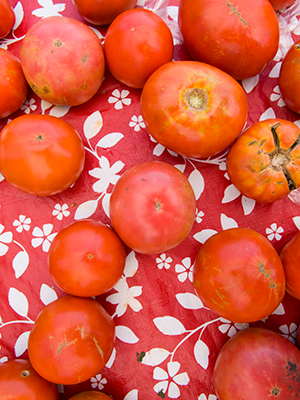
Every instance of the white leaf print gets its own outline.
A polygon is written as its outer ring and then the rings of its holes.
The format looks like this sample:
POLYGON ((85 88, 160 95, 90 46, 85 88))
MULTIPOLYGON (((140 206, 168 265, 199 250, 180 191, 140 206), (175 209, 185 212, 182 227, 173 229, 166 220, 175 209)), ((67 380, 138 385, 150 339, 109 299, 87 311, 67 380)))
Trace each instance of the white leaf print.
POLYGON ((298 189, 294 190, 293 190, 289 193, 288 198, 295 203, 295 204, 300 205, 300 190, 298 189))
POLYGON ((24 15, 24 12, 23 7, 21 2, 19 1, 14 8, 15 20, 15 21, 14 25, 12 29, 13 31, 17 29, 21 23, 23 19, 24 15))
POLYGON ((4 180, 5 179, 1 173, 0 174, 0 182, 4 180))
POLYGON ((269 75, 270 78, 278 78, 280 74, 280 71, 282 63, 283 62, 279 62, 275 64, 275 65, 270 72, 269 75))
POLYGON ((131 329, 127 327, 122 325, 118 325, 117 327, 116 325, 116 337, 120 340, 126 343, 133 344, 138 342, 139 340, 139 338, 135 335, 131 329))
POLYGON ((165 148, 164 146, 158 143, 155 147, 153 151, 153 154, 158 157, 161 156, 162 153, 164 152, 165 148))
POLYGON ((105 213, 108 217, 109 219, 110 217, 109 207, 110 201, 111 193, 107 193, 103 196, 102 201, 102 206, 105 213))
POLYGON ((144 364, 150 366, 156 366, 160 364, 164 361, 165 361, 167 357, 171 354, 168 350, 161 348, 154 348, 147 352, 146 353, 142 360, 142 364, 144 364))
POLYGON ((221 216, 221 225, 223 229, 224 230, 238 227, 238 225, 236 221, 232 218, 226 216, 226 215, 222 213, 221 216))
POLYGON ((197 362, 202 368, 206 370, 208 366, 209 362, 209 356, 210 352, 208 347, 203 341, 199 339, 196 343, 194 347, 194 355, 197 362))
POLYGON ((257 85, 259 81, 259 75, 256 75, 256 76, 246 79, 242 80, 242 85, 246 93, 250 93, 257 85))
POLYGON ((208 239, 212 236, 218 232, 215 230, 209 229, 205 229, 197 233, 193 236, 194 238, 194 239, 203 244, 205 243, 207 239, 208 239))
POLYGON ((204 187, 205 185, 203 177, 199 170, 195 169, 194 169, 190 175, 188 179, 194 191, 196 199, 197 200, 199 199, 204 190, 204 187))
POLYGON ((187 331, 186 330, 182 323, 177 319, 171 316, 165 316, 163 317, 158 317, 153 320, 154 324, 155 324, 159 331, 166 335, 180 335, 187 331))
POLYGON ((105 366, 108 368, 111 368, 115 360, 116 356, 116 349, 114 348, 108 361, 105 366))
POLYGON ((42 284, 41 286, 40 293, 40 298, 44 305, 47 305, 57 299, 58 297, 56 293, 53 288, 51 288, 47 285, 46 284, 42 284))
POLYGON ((174 165, 174 167, 181 171, 183 173, 184 173, 186 165, 187 164, 176 164, 178 165, 174 165))
POLYGON ((11 307, 15 312, 21 316, 26 317, 28 313, 28 301, 25 295, 21 292, 14 288, 10 288, 9 290, 8 297, 9 303, 11 307))
POLYGON ((136 389, 131 390, 125 397, 124 400, 138 400, 138 390, 136 389))
POLYGON ((26 331, 21 334, 16 341, 14 348, 16 358, 17 357, 19 357, 27 350, 28 346, 28 340, 30 332, 31 331, 26 331))
POLYGON ((62 117, 67 114, 70 108, 70 106, 60 105, 56 105, 50 110, 49 115, 51 115, 57 117, 62 117))
POLYGON ((282 302, 272 314, 277 315, 284 315, 285 313, 284 306, 283 308, 282 302))
POLYGON ((204 306, 202 302, 198 296, 192 293, 186 293, 180 293, 176 294, 176 298, 179 303, 183 308, 193 310, 197 310, 203 308, 204 306))
POLYGON ((259 120, 262 121, 273 118, 277 118, 276 117, 275 113, 272 107, 269 107, 265 112, 261 114, 261 116, 259 120))
POLYGON ((108 134, 101 138, 97 144, 97 146, 102 148, 105 149, 110 148, 117 144, 124 136, 123 134, 118 132, 116 132, 108 134))
POLYGON ((15 272, 15 276, 17 280, 26 270, 29 264, 29 256, 27 252, 22 250, 18 253, 17 253, 12 262, 12 265, 15 272))
POLYGON ((253 210, 255 206, 256 202, 256 201, 247 197, 243 195, 242 198, 242 205, 244 213, 244 215, 249 215, 253 210))
POLYGON ((83 128, 84 134, 87 139, 90 139, 97 135, 101 129, 103 125, 103 121, 101 113, 98 111, 93 112, 90 116, 86 118, 83 128))
POLYGON ((96 200, 89 200, 79 205, 75 213, 74 218, 76 220, 78 220, 88 218, 96 211, 98 205, 98 201, 96 200))
POLYGON ((131 251, 127 256, 124 270, 124 274, 126 278, 133 277, 137 271, 138 269, 138 262, 134 251, 131 251))
POLYGON ((296 227, 300 230, 300 216, 296 216, 298 217, 294 217, 293 220, 294 223, 296 227))
POLYGON ((241 192, 232 184, 226 188, 224 192, 224 196, 222 200, 222 204, 225 204, 230 202, 234 200, 240 196, 241 192))
POLYGON ((52 107, 53 105, 53 104, 48 102, 44 100, 41 100, 41 107, 43 114, 44 112, 44 111, 52 107))

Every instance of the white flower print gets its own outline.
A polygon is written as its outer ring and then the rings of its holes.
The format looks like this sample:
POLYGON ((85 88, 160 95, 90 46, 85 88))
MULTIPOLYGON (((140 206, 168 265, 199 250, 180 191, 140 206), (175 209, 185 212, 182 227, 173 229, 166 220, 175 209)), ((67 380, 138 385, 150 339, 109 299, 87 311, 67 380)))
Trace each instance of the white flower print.
POLYGON ((16 230, 19 234, 20 233, 24 230, 27 231, 29 231, 31 222, 31 218, 25 216, 21 214, 20 216, 19 214, 19 220, 17 220, 17 219, 13 221, 13 226, 15 226, 17 227, 16 230))
POLYGON ((2 256, 6 254, 9 248, 7 245, 8 244, 12 242, 13 238, 12 232, 4 232, 5 227, 1 224, 0 225, 0 256, 2 256))
POLYGON ((70 215, 70 211, 67 209, 69 208, 67 204, 63 204, 62 207, 60 204, 56 204, 54 207, 54 211, 53 209, 52 214, 54 217, 55 215, 58 220, 62 220, 64 216, 65 217, 68 217, 70 215))
POLYGON ((33 103, 35 103, 35 99, 31 98, 30 100, 26 99, 21 107, 21 110, 24 110, 25 113, 28 114, 32 111, 36 110, 37 106, 37 105, 33 103))
POLYGON ((141 115, 137 116, 135 115, 134 114, 129 123, 130 128, 131 127, 134 127, 134 131, 140 131, 141 128, 145 128, 146 126, 141 115))
POLYGON ((8 361, 8 357, 4 356, 5 357, 0 358, 0 364, 1 364, 8 361))
POLYGON ((164 269, 169 269, 171 265, 170 263, 173 261, 171 257, 165 255, 167 254, 161 254, 159 258, 158 256, 156 259, 157 266, 159 269, 166 268, 164 269))
POLYGON ((202 218, 204 215, 203 211, 198 211, 198 208, 196 211, 196 221, 197 223, 201 223, 202 222, 202 218))
POLYGON ((65 10, 65 8, 66 4, 63 3, 53 4, 53 0, 38 0, 39 5, 42 7, 33 11, 31 13, 37 17, 43 18, 51 16, 61 16, 59 13, 65 10))
POLYGON ((280 331, 283 332, 282 335, 283 336, 290 340, 291 342, 295 344, 296 343, 298 326, 294 323, 291 323, 290 326, 286 325, 286 324, 279 327, 280 331))
POLYGON ((188 385, 190 380, 188 375, 186 372, 178 374, 180 367, 181 366, 179 362, 174 362, 172 361, 167 363, 167 372, 160 367, 156 367, 153 372, 153 379, 161 381, 154 386, 154 391, 162 396, 167 394, 169 398, 176 398, 180 397, 180 390, 178 386, 188 385))
POLYGON ((218 328, 222 333, 226 333, 227 331, 228 336, 231 337, 235 334, 236 334, 238 330, 242 330, 247 328, 249 327, 249 323, 234 323, 226 319, 222 318, 219 320, 223 323, 218 328))
POLYGON ((207 397, 203 392, 198 398, 198 400, 217 400, 217 396, 212 394, 211 394, 207 397))
POLYGON ((279 86, 278 85, 274 87, 273 92, 270 97, 270 100, 276 102, 274 101, 278 101, 278 103, 277 103, 279 107, 284 107, 286 104, 282 98, 282 97, 279 86))
POLYGON ((99 167, 94 168, 94 169, 89 171, 89 174, 95 178, 100 179, 95 183, 93 185, 93 190, 98 193, 106 192, 107 189, 110 183, 111 184, 115 185, 120 176, 117 173, 121 171, 124 166, 124 163, 120 161, 115 162, 111 167, 109 161, 105 156, 101 156, 99 162, 99 167))
POLYGON ((102 390, 104 388, 104 384, 108 383, 107 382, 106 378, 102 378, 102 374, 98 374, 94 377, 93 377, 90 379, 92 388, 99 388, 97 389, 102 390))
POLYGON ((193 266, 191 262, 191 258, 189 257, 187 257, 182 260, 182 264, 176 264, 175 266, 175 270, 178 274, 178 280, 181 282, 185 282, 187 278, 192 282, 193 282, 193 266))
POLYGON ((278 228, 276 223, 272 223, 274 224, 271 224, 270 228, 266 228, 267 238, 271 241, 275 238, 278 242, 282 237, 283 236, 279 234, 284 232, 284 230, 280 225, 278 228))
POLYGON ((112 93, 112 96, 109 97, 108 102, 114 104, 112 103, 116 104, 114 106, 115 109, 119 110, 123 108, 123 105, 125 105, 129 106, 131 103, 131 99, 127 97, 130 92, 127 90, 122 90, 121 93, 119 89, 115 89, 112 93))
POLYGON ((42 245, 42 249, 44 252, 48 252, 52 241, 56 235, 58 233, 51 233, 53 228, 53 224, 44 224, 42 228, 36 227, 33 230, 32 234, 34 237, 31 242, 32 246, 36 248, 41 245, 42 245))

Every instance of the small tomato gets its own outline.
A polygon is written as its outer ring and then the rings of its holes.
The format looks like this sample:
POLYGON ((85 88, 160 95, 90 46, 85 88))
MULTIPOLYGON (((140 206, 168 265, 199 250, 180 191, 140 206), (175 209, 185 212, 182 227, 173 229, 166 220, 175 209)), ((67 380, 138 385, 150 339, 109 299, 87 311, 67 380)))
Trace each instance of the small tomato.
POLYGON ((0 0, 0 38, 4 38, 5 37, 10 33, 14 26, 16 17, 13 9, 11 4, 9 0, 0 0))

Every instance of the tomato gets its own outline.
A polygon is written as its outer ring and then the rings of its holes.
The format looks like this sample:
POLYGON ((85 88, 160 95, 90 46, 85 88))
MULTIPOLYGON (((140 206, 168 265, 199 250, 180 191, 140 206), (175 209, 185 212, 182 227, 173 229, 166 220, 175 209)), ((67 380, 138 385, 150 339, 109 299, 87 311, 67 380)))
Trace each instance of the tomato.
POLYGON ((104 76, 105 64, 103 48, 99 38, 90 28, 81 22, 71 18, 58 16, 53 16, 42 19, 31 27, 27 32, 21 44, 20 51, 20 61, 27 81, 34 92, 42 99, 54 104, 72 106, 79 105, 86 102, 92 98, 101 86, 104 76))
POLYGON ((49 269, 51 275, 55 283, 63 290, 67 293, 78 296, 89 297, 100 295, 108 291, 115 285, 122 275, 125 266, 126 254, 124 245, 119 238, 111 228, 97 221, 89 220, 80 220, 72 223, 64 228, 56 235, 51 244, 48 257, 49 269))
POLYGON ((282 263, 278 254, 270 242, 258 232, 248 228, 232 228, 217 233, 208 239, 200 248, 196 256, 194 268, 194 287, 203 303, 218 315, 231 321, 241 323, 258 321, 268 316, 275 311, 280 304, 285 294, 285 276, 282 263))
POLYGON ((27 96, 28 90, 28 85, 23 73, 19 59, 12 53, 8 50, 0 49, 0 68, 1 72, 0 79, 0 118, 4 118, 10 115, 19 109, 24 102, 27 96))
POLYGON ((290 6, 296 2, 296 0, 269 0, 275 10, 277 11, 290 6))
POLYGON ((294 236, 283 248, 280 253, 281 258, 285 272, 286 278, 286 291, 292 296, 300 300, 300 270, 299 266, 300 252, 300 231, 294 235, 294 236))
POLYGON ((226 73, 210 65, 194 61, 177 61, 165 64, 153 73, 144 86, 141 97, 141 110, 144 121, 149 132, 157 141, 166 147, 184 156, 196 158, 205 158, 222 151, 240 134, 246 121, 248 109, 246 95, 240 84, 226 73))
POLYGON ((58 400, 59 396, 57 387, 43 378, 35 371, 30 363, 28 359, 14 359, 0 364, 0 400, 6 400, 10 399, 19 400, 58 400))
POLYGON ((79 14, 87 21, 92 24, 99 25, 106 25, 110 24, 117 16, 123 12, 134 8, 138 0, 72 0, 75 7, 79 14))
POLYGON ((162 18, 150 10, 144 9, 132 9, 125 12, 116 17, 109 27, 105 35, 104 50, 106 61, 109 69, 111 73, 116 79, 130 87, 141 89, 151 74, 160 66, 172 60, 173 54, 173 40, 171 32, 169 28, 162 18))
POLYGON ((178 24, 184 40, 185 47, 193 59, 213 65, 232 75, 235 79, 240 80, 252 77, 260 73, 275 56, 279 46, 279 26, 276 14, 269 0, 257 0, 253 3, 248 0, 180 0, 179 7, 178 24))
POLYGON ((103 393, 94 391, 86 391, 73 396, 68 400, 111 400, 111 397, 110 397, 103 393))
POLYGON ((30 362, 36 371, 44 378, 57 384, 68 385, 76 384, 89 379, 100 371, 108 361, 113 349, 115 336, 115 324, 104 308, 93 298, 86 298, 67 295, 47 304, 39 314, 34 323, 28 339, 28 353, 30 362))
POLYGON ((290 400, 298 398, 300 389, 299 373, 300 361, 300 352, 295 345, 286 338, 275 332, 264 328, 247 328, 239 332, 230 338, 221 349, 217 357, 213 373, 213 381, 216 393, 219 400, 226 400, 239 399, 248 400, 252 399, 267 400, 271 398, 275 398, 279 400, 290 400))
POLYGON ((18 117, 8 123, 2 130, 0 134, 0 171, 6 180, 12 185, 18 189, 27 193, 42 196, 47 196, 59 193, 70 187, 79 177, 84 167, 85 155, 84 145, 78 133, 69 123, 54 116, 38 114, 31 114, 18 117))
POLYGON ((15 22, 15 14, 11 4, 8 0, 0 0, 0 38, 3 38, 7 36, 11 31, 14 26, 15 22))
POLYGON ((118 180, 113 190, 110 200, 110 216, 113 227, 125 244, 135 251, 146 254, 155 254, 166 251, 180 244, 188 235, 195 220, 196 206, 195 194, 186 176, 176 168, 168 163, 157 161, 147 161, 130 168, 118 180))
POLYGON ((293 190, 300 186, 300 175, 299 171, 300 161, 300 131, 296 124, 284 119, 267 119, 269 120, 259 121, 248 128, 244 132, 236 141, 231 148, 227 156, 227 171, 231 181, 242 194, 259 202, 273 202, 285 197, 293 190))

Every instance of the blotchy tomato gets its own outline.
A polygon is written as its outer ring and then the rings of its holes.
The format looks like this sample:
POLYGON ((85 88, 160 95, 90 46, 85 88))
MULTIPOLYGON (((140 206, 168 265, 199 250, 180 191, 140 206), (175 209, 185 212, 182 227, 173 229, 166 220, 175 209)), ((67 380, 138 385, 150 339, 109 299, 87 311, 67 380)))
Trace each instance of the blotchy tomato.
POLYGON ((83 143, 77 131, 67 122, 59 118, 50 115, 34 114, 19 116, 8 123, 2 130, 0 134, 0 170, 5 179, 12 185, 18 189, 27 193, 42 196, 47 196, 59 193, 69 188, 80 176, 84 167, 85 157, 85 152, 83 143))
POLYGON ((283 248, 280 254, 282 262, 284 267, 286 278, 286 291, 291 295, 299 300, 300 300, 300 270, 299 266, 300 254, 300 232, 297 232, 294 236, 283 248))
POLYGON ((86 391, 73 396, 68 400, 111 400, 111 397, 110 397, 105 394, 100 392, 90 391, 86 391))
POLYGON ((270 242, 256 231, 246 228, 232 228, 213 235, 200 247, 195 260, 194 269, 194 286, 202 302, 218 315, 233 322, 246 323, 258 321, 268 316, 278 308, 285 294, 285 276, 282 263, 278 254, 270 242))
POLYGON ((0 0, 0 38, 3 38, 7 36, 11 31, 14 26, 15 22, 15 14, 11 4, 8 0, 0 0))
POLYGON ((290 6, 296 2, 296 0, 269 0, 272 5, 274 9, 275 10, 277 11, 290 6))
POLYGON ((227 171, 231 181, 242 194, 259 202, 273 202, 285 197, 293 190, 300 186, 300 131, 297 125, 288 120, 280 119, 268 119, 254 124, 244 131, 242 135, 238 138, 229 151, 227 158, 227 171))
POLYGON ((149 132, 159 143, 171 150, 188 157, 199 158, 205 158, 222 151, 241 133, 246 121, 248 109, 246 94, 239 83, 229 75, 219 69, 207 64, 194 61, 178 61, 165 64, 153 73, 144 86, 141 97, 141 110, 144 121, 149 132))

